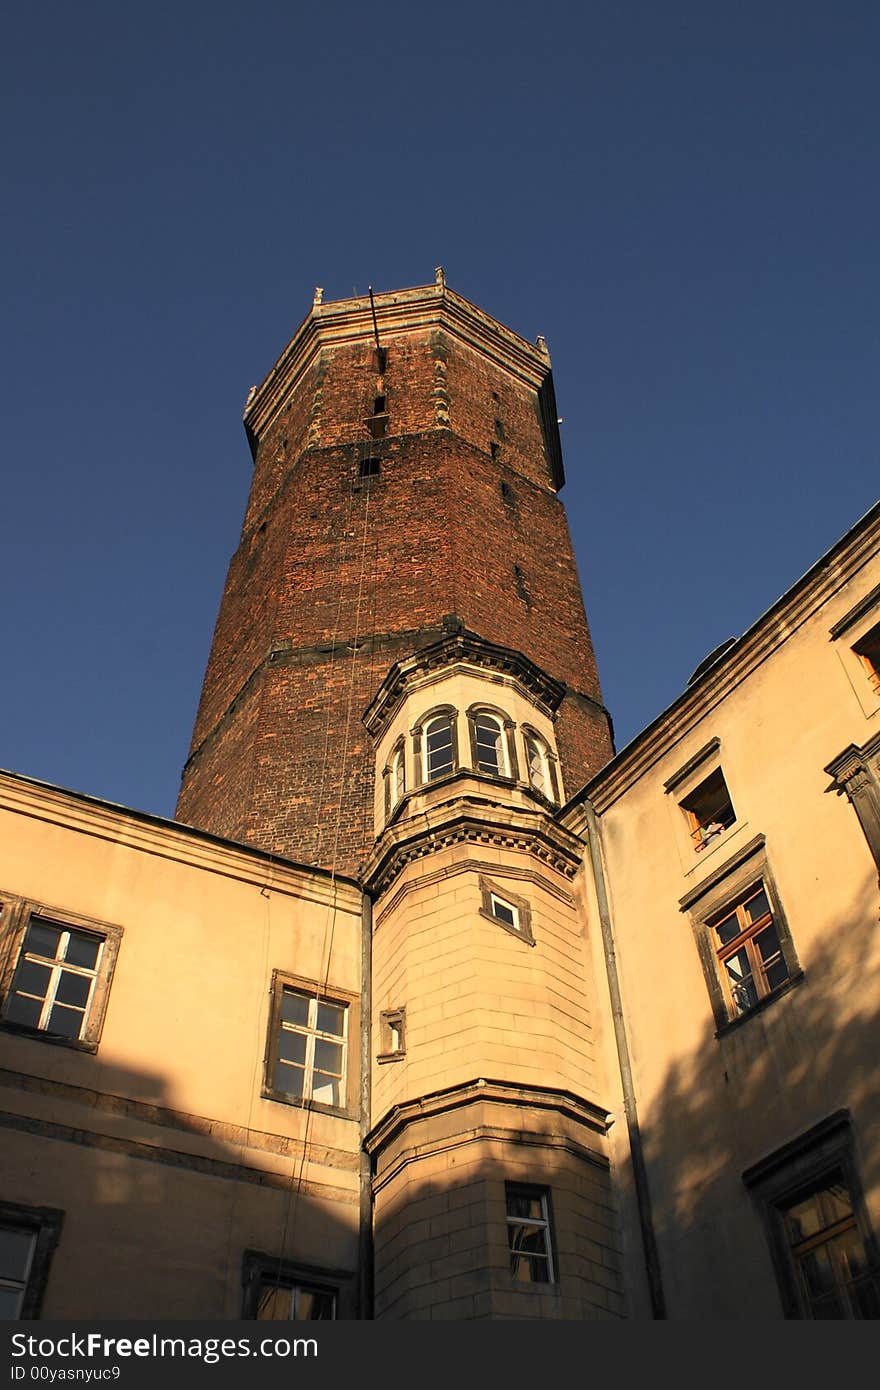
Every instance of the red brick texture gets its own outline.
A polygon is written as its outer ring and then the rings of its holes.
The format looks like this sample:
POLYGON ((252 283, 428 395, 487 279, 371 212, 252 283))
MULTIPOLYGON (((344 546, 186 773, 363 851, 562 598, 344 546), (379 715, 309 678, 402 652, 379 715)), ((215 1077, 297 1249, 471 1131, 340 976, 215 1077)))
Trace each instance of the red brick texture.
POLYGON ((452 615, 488 641, 518 650, 568 687, 558 724, 561 764, 569 795, 604 764, 612 750, 564 511, 553 489, 534 384, 452 334, 429 327, 382 335, 388 361, 381 377, 371 334, 342 344, 319 345, 257 441, 254 480, 239 548, 230 565, 176 814, 184 821, 298 860, 354 873, 372 844, 372 750, 361 716, 391 664, 443 636, 443 618, 452 615), (366 423, 383 395, 388 418, 385 436, 373 439, 366 423), (366 457, 379 458, 379 477, 360 477, 366 457))

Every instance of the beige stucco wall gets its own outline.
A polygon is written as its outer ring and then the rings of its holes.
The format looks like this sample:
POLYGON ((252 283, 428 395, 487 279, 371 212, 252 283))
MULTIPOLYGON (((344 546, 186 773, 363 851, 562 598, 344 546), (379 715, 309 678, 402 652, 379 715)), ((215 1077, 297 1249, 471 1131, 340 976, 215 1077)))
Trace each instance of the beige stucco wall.
MULTIPOLYGON (((7 776, 0 778, 0 841, 4 846, 1 901, 28 900, 63 922, 66 913, 123 928, 100 1044, 95 1054, 0 1030, 0 1107, 5 1113, 3 1200, 63 1208, 67 1213, 48 1288, 44 1316, 237 1316, 240 1312, 242 1251, 250 1246, 278 1255, 286 1229, 286 1254, 311 1264, 356 1269, 359 1130, 356 1099, 351 1119, 261 1098, 272 971, 280 970, 355 996, 360 994, 361 895, 354 886, 168 825, 7 776), (110 1237, 122 1219, 127 1222, 125 1242, 110 1237)), ((359 1038, 349 1039, 348 1065, 356 1098, 359 1038)))
POLYGON ((823 572, 754 634, 742 653, 695 689, 693 697, 658 723, 595 789, 627 1029, 667 1297, 673 1317, 779 1317, 780 1304, 766 1239, 741 1177, 744 1170, 841 1107, 850 1108, 866 1201, 875 1231, 880 1227, 880 1111, 875 1072, 880 1046, 880 949, 877 870, 851 804, 835 792, 824 767, 850 743, 861 745, 880 731, 880 702, 850 648, 859 633, 880 617, 877 611, 833 643, 828 630, 880 582, 880 560, 862 557, 823 572), (678 901, 758 835, 765 836, 766 858, 805 978, 801 983, 720 1037, 717 1031, 689 917, 678 901), (737 821, 702 853, 695 854, 680 803, 682 795, 720 762, 736 812, 737 821), (714 738, 720 739, 720 752, 668 794, 663 784, 714 738))

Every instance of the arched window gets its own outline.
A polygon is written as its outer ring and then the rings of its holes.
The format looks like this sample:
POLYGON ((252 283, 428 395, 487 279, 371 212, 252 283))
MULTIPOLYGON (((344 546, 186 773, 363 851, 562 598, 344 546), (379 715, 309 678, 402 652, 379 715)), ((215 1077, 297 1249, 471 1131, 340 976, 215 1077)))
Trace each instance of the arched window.
POLYGON ((474 738, 474 763, 477 770, 492 775, 505 775, 506 765, 503 728, 500 721, 495 716, 482 712, 478 712, 473 716, 474 738))
POLYGON ((384 780, 385 814, 387 819, 403 798, 406 789, 404 741, 402 736, 395 745, 391 752, 383 774, 384 780))
POLYGON ((517 777, 516 754, 513 738, 515 726, 503 711, 484 706, 473 706, 468 711, 470 738, 471 764, 474 770, 488 776, 504 778, 513 778, 517 777))
POLYGON ((455 768, 454 721, 450 714, 444 713, 435 716, 428 720, 423 729, 423 778, 425 782, 433 781, 452 773, 455 768))
POLYGON ((533 790, 548 800, 555 803, 559 801, 558 777, 556 773, 555 760, 545 741, 531 729, 524 729, 523 733, 528 781, 533 790))

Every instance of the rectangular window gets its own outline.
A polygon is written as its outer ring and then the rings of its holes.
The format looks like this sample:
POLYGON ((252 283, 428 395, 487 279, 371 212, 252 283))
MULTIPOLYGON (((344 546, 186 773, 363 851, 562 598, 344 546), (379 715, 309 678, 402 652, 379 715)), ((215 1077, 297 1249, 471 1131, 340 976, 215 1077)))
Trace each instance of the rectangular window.
POLYGON ((9 905, 5 934, 12 940, 2 989, 3 999, 0 1017, 5 1025, 42 1035, 53 1041, 96 1049, 105 1013, 110 982, 122 934, 120 928, 47 914, 21 902, 9 905))
POLYGON ((337 991, 327 995, 316 987, 276 971, 273 980, 273 1007, 266 1061, 265 1095, 272 1099, 295 1105, 311 1105, 344 1111, 348 1106, 348 1042, 351 1025, 351 998, 340 998, 337 991))
POLYGON ((858 1229, 851 1196, 843 1170, 836 1170, 826 1175, 818 1186, 787 1202, 782 1208, 785 1233, 796 1276, 798 1290, 805 1317, 812 1319, 877 1319, 880 1315, 880 1295, 876 1274, 872 1273, 864 1243, 858 1229))
POLYGON ((741 1175, 762 1216, 779 1284, 785 1317, 813 1320, 875 1320, 880 1318, 880 1259, 865 1205, 855 1157, 851 1116, 846 1109, 831 1114, 803 1134, 756 1163, 741 1175))
POLYGON ((553 1284, 555 1279, 549 1208, 549 1194, 546 1188, 506 1183, 507 1230, 511 1277, 518 1284, 553 1284))
POLYGON ((256 1319, 283 1321, 334 1320, 336 1316, 336 1292, 319 1284, 275 1282, 265 1277, 260 1283, 256 1319))
POLYGON ((33 1208, 12 1203, 0 1203, 0 1320, 12 1320, 38 1317, 48 1274, 51 1257, 59 1237, 64 1213, 55 1209, 33 1208))
POLYGON ((789 971, 764 885, 759 881, 720 916, 709 922, 717 954, 721 981, 732 1015, 746 1014, 789 978, 789 971))
POLYGON ((764 835, 758 835, 721 863, 679 900, 679 909, 689 915, 719 1034, 763 1007, 804 978, 766 852, 764 835))
POLYGON ((735 813, 722 771, 719 767, 681 802, 688 824, 695 852, 702 852, 709 844, 736 820, 735 813))
POLYGON ((480 914, 500 926, 529 945, 535 945, 531 919, 531 908, 528 900, 512 893, 480 875, 479 882, 481 897, 480 914))
POLYGON ((402 1060, 405 1056, 406 1009, 402 1006, 395 1009, 382 1011, 379 1016, 380 1026, 380 1044, 381 1050, 377 1058, 380 1063, 384 1062, 402 1060))
POLYGON ((351 1307, 351 1275, 342 1271, 317 1269, 256 1251, 246 1251, 243 1260, 243 1279, 244 1295, 242 1315, 244 1319, 295 1321, 333 1320, 353 1316, 354 1311, 351 1307))

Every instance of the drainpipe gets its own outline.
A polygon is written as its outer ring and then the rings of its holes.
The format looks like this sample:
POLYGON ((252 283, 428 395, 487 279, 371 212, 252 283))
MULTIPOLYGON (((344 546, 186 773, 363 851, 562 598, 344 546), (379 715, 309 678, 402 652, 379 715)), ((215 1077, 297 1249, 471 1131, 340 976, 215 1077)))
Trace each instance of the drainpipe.
POLYGON ((360 1088, 359 1119, 360 1123, 359 1186, 360 1190, 359 1217, 358 1299, 359 1317, 364 1320, 373 1319, 373 1267, 374 1261, 373 1240, 372 1161, 366 1149, 365 1141, 371 1126, 371 993, 372 923, 372 901, 365 892, 362 899, 361 963, 360 1088))
POLYGON ((585 798, 581 804, 587 818, 588 838, 600 920, 619 1066, 624 1098, 624 1111, 627 1125, 644 1258, 652 1311, 655 1320, 667 1317, 658 1250, 652 1221, 650 1196, 625 1027, 611 916, 601 851, 599 820, 590 801, 585 798))

